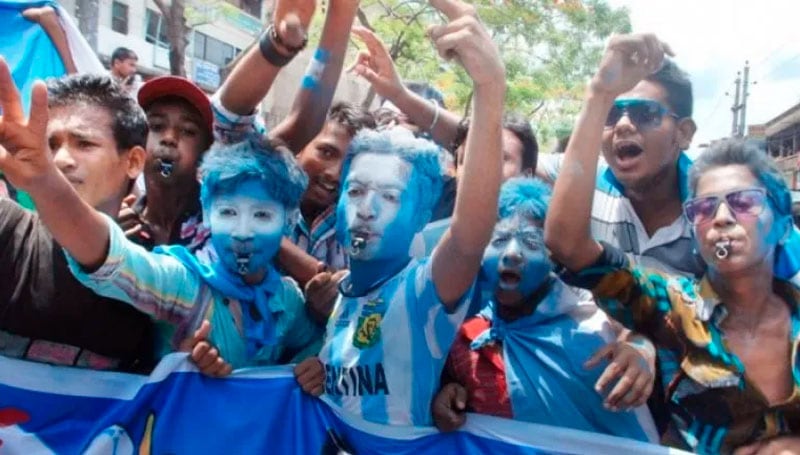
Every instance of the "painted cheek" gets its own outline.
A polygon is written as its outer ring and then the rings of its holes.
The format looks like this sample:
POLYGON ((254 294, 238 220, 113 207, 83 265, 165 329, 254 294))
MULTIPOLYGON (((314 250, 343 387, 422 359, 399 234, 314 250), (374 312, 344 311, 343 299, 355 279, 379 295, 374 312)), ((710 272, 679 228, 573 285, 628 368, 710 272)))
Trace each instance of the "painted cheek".
POLYGON ((523 294, 527 295, 534 292, 544 281, 552 269, 550 262, 540 251, 532 254, 528 254, 526 263, 524 269, 520 289, 523 294))
POLYGON ((500 251, 490 245, 485 252, 481 266, 481 277, 483 281, 491 287, 495 287, 499 281, 498 267, 500 255, 500 251))

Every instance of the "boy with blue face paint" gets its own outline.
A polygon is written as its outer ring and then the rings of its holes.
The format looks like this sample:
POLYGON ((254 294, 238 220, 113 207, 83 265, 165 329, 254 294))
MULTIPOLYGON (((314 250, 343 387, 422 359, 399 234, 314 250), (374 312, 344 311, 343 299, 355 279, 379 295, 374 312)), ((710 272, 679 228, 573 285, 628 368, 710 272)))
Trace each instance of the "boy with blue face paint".
POLYGON ((351 273, 339 285, 340 292, 328 321, 325 342, 319 356, 325 368, 325 391, 330 399, 348 412, 373 422, 396 425, 431 425, 430 406, 450 344, 468 309, 476 275, 494 224, 501 173, 501 125, 505 84, 504 69, 495 46, 471 6, 457 0, 434 0, 430 2, 452 22, 444 26, 433 27, 428 31, 440 54, 458 61, 474 81, 474 105, 472 116, 474 127, 467 138, 466 157, 452 224, 430 257, 413 261, 409 256, 409 246, 415 234, 425 226, 441 190, 441 167, 438 147, 428 141, 415 138, 411 132, 398 128, 380 132, 362 131, 352 142, 343 166, 343 184, 337 210, 337 236, 348 249, 351 273))
MULTIPOLYGON (((180 342, 189 337, 205 318, 211 320, 210 340, 233 367, 273 364, 284 355, 303 349, 318 338, 319 332, 307 316, 301 292, 292 280, 280 276, 271 264, 281 238, 293 225, 307 180, 285 147, 273 145, 260 138, 253 137, 237 144, 213 146, 206 155, 200 169, 202 174, 201 199, 205 218, 209 221, 212 239, 220 261, 201 261, 182 246, 159 247, 151 253, 127 239, 119 226, 110 218, 84 203, 53 163, 46 136, 48 111, 44 86, 38 83, 33 88, 31 114, 28 120, 10 103, 0 125, 0 168, 18 187, 30 191, 44 223, 67 253, 72 271, 81 283, 101 295, 121 300, 158 320, 164 321, 171 350, 176 350, 180 342)), ((14 95, 1 93, 6 101, 14 95)))
MULTIPOLYGON (((450 352, 445 370, 445 386, 437 396, 432 409, 436 425, 443 430, 453 430, 464 424, 466 411, 643 440, 657 440, 654 424, 645 406, 631 411, 614 412, 596 387, 601 376, 597 361, 584 364, 597 351, 614 339, 614 331, 605 314, 590 300, 584 300, 556 277, 543 240, 543 228, 550 192, 548 186, 541 181, 516 177, 505 183, 500 191, 499 216, 491 241, 485 251, 481 271, 480 287, 487 291, 486 304, 482 311, 462 325, 450 352)), ((631 395, 643 395, 639 401, 644 402, 652 385, 653 373, 636 347, 629 346, 614 359, 633 383, 627 392, 631 395)))

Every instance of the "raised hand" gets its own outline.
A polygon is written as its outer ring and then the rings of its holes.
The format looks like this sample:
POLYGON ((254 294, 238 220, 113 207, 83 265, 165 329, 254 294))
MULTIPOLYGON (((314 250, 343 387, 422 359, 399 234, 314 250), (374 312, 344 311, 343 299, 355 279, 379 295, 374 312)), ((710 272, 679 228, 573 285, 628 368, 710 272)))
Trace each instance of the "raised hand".
POLYGON ((441 57, 448 60, 454 58, 462 65, 476 85, 490 84, 505 80, 505 69, 497 48, 485 27, 479 20, 474 7, 460 0, 429 0, 430 4, 446 16, 450 20, 447 24, 429 27, 428 33, 441 57))
POLYGON ((600 63, 598 71, 593 77, 590 84, 590 88, 593 92, 613 98, 632 89, 638 82, 661 68, 665 55, 673 56, 674 54, 669 46, 661 41, 653 34, 629 34, 627 35, 615 35, 610 39, 600 63))
POLYGON ((316 8, 316 0, 278 0, 274 10, 273 19, 277 33, 283 44, 290 49, 295 49, 301 47, 305 42, 310 23, 316 8))
POLYGON ((55 170, 47 141, 48 106, 46 86, 41 82, 36 82, 32 89, 30 116, 26 119, 19 94, 12 78, 6 61, 0 57, 0 107, 2 111, 0 118, 0 170, 15 187, 27 191, 44 176, 55 170))
POLYGON ((375 33, 363 27, 353 27, 352 33, 364 43, 367 49, 366 51, 360 51, 356 61, 348 70, 366 79, 374 88, 376 93, 385 98, 392 100, 405 88, 397 72, 393 61, 385 45, 375 33))

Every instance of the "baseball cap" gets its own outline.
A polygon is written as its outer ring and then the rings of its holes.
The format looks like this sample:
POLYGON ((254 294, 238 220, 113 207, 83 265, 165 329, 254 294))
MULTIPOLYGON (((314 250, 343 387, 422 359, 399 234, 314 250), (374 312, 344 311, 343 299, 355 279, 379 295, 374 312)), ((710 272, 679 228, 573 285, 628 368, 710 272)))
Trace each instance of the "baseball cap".
POLYGON ((210 135, 212 133, 213 115, 209 98, 198 86, 186 78, 175 76, 162 76, 150 80, 144 83, 140 88, 137 95, 139 105, 146 110, 149 105, 161 98, 169 96, 176 96, 184 99, 198 110, 210 135))

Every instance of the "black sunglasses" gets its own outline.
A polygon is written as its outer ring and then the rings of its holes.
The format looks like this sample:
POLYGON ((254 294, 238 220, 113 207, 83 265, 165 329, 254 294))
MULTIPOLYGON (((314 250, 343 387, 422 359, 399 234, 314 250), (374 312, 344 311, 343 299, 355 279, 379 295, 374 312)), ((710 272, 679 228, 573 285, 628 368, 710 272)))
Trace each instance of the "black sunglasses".
POLYGON ((615 101, 613 106, 608 114, 605 125, 606 128, 613 128, 623 116, 626 113, 631 122, 635 124, 637 128, 642 129, 656 128, 661 125, 662 120, 665 115, 679 120, 679 116, 657 101, 644 99, 620 99, 615 101))

